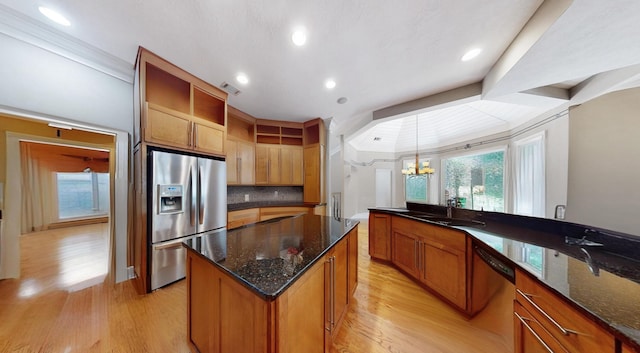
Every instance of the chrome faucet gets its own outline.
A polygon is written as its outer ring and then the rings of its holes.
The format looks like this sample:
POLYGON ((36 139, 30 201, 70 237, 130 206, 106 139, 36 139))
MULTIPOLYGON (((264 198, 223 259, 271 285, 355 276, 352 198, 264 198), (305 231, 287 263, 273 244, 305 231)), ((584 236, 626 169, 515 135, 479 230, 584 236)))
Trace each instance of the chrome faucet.
POLYGON ((581 250, 585 255, 585 261, 590 271, 594 276, 598 277, 600 273, 599 272, 599 268, 598 266, 593 260, 588 252, 585 248, 581 248, 581 250))
POLYGON ((455 198, 450 198, 452 199, 447 199, 447 218, 452 218, 453 209, 455 206, 455 198))

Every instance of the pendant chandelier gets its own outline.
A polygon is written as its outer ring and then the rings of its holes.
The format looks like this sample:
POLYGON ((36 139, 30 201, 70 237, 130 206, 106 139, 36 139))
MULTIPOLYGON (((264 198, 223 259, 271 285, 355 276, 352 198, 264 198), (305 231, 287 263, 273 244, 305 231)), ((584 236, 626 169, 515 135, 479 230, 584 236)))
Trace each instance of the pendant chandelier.
POLYGON ((416 130, 415 128, 416 136, 416 145, 415 162, 413 163, 411 162, 407 163, 407 168, 400 171, 404 175, 424 175, 431 176, 435 171, 434 169, 429 167, 429 161, 423 161, 421 166, 419 161, 418 144, 418 114, 415 117, 416 130))

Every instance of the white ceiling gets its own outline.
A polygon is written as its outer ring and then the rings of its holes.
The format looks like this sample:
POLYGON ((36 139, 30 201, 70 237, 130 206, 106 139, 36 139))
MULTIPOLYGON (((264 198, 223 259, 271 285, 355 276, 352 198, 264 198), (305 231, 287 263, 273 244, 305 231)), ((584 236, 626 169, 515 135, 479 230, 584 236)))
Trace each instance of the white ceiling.
MULTIPOLYGON (((421 133, 421 144, 426 147, 469 136, 470 132, 505 129, 526 117, 549 108, 549 102, 533 107, 512 104, 522 102, 519 92, 560 83, 572 85, 596 74, 640 63, 640 0, 475 0, 408 0, 402 1, 370 0, 299 0, 295 1, 275 0, 136 0, 124 1, 102 0, 0 0, 0 10, 16 11, 56 32, 61 32, 102 50, 133 65, 138 46, 142 46, 216 86, 226 80, 241 89, 242 94, 228 98, 230 104, 258 118, 301 121, 316 117, 331 118, 336 131, 349 134, 360 129, 353 137, 365 140, 381 133, 379 128, 371 132, 359 128, 374 126, 371 112, 387 107, 477 82, 483 82, 482 101, 423 117, 429 129, 421 133), (69 28, 53 24, 38 13, 39 4, 55 8, 73 22, 69 28), (292 30, 302 24, 308 32, 307 46, 295 47, 290 40, 292 30), (477 59, 462 63, 459 57, 474 46, 484 49, 477 59), (251 80, 245 87, 234 80, 238 72, 245 72, 251 80), (335 89, 327 90, 323 84, 330 76, 338 83, 335 89), (554 8, 562 8, 563 3, 571 3, 567 10, 553 13, 554 8), (347 104, 335 103, 339 97, 348 97, 347 104), (527 24, 539 7, 553 9, 541 11, 527 24), (504 107, 492 101, 508 102, 504 107)), ((576 89, 567 92, 573 99, 592 96, 629 83, 602 79, 581 93, 576 89)), ((392 148, 403 151, 416 143, 406 133, 398 132, 392 148)), ((392 139, 399 123, 385 124, 383 142, 392 139)), ((562 101, 550 100, 557 105, 562 101)))

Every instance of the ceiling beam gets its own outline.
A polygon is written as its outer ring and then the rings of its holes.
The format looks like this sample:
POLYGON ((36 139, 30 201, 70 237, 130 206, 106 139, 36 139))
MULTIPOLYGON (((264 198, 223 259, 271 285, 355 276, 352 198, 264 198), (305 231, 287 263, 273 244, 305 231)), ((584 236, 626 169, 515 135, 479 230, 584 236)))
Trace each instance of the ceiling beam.
POLYGON ((453 89, 399 104, 380 109, 373 112, 373 121, 390 117, 396 117, 407 113, 414 114, 418 114, 426 111, 445 108, 449 106, 463 104, 471 101, 475 101, 479 99, 482 92, 482 84, 479 82, 453 89))
POLYGON ((625 88, 628 83, 637 82, 640 78, 640 64, 639 64, 599 73, 585 80, 571 89, 571 104, 579 104, 597 97, 605 93, 613 91, 621 88, 625 88))
POLYGON ((544 34, 570 6, 574 0, 545 0, 539 7, 485 77, 482 84, 483 84, 482 94, 483 98, 490 99, 503 95, 510 94, 516 92, 505 92, 505 88, 501 87, 501 83, 509 73, 526 54, 544 34))

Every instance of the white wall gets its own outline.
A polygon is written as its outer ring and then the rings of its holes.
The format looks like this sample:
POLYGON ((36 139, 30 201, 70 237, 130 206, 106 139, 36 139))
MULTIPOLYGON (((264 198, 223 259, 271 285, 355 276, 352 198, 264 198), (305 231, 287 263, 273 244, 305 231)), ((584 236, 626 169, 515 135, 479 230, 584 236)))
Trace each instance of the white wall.
MULTIPOLYGON (((58 55, 0 33, 0 47, 2 51, 0 58, 0 105, 44 114, 133 133, 133 85, 58 55)), ((131 71, 132 78, 134 69, 132 64, 131 71)))
POLYGON ((638 215, 640 208, 640 89, 636 88, 607 94, 571 109, 569 115, 569 178, 567 207, 566 214, 568 220, 640 236, 640 219, 638 215))

